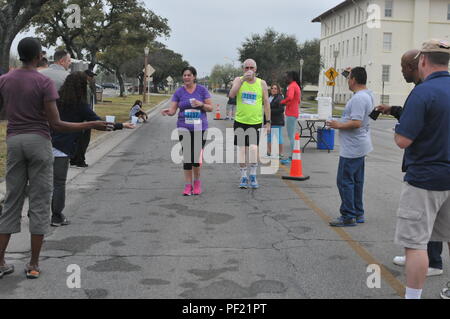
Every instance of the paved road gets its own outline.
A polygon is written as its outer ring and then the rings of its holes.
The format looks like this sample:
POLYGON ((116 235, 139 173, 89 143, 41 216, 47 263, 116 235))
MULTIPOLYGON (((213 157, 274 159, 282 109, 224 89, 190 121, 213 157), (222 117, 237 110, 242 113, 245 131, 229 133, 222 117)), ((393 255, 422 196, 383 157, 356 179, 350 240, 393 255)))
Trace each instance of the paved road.
MULTIPOLYGON (((236 164, 205 164, 203 168, 204 194, 198 197, 181 197, 183 182, 181 165, 172 163, 170 153, 174 142, 169 139, 177 119, 157 115, 98 161, 72 180, 69 186, 66 213, 74 223, 70 226, 56 229, 46 239, 41 266, 43 270, 42 277, 35 281, 26 280, 20 270, 26 258, 22 253, 10 251, 9 258, 19 271, 0 280, 0 298, 301 298, 398 298, 404 282, 403 269, 391 263, 392 257, 402 252, 401 248, 394 245, 395 213, 398 202, 402 177, 400 166, 402 154, 392 143, 393 121, 378 121, 372 125, 375 151, 367 158, 365 196, 367 223, 351 229, 332 229, 327 224, 327 220, 338 215, 339 195, 335 185, 338 151, 328 153, 309 146, 303 155, 304 169, 312 178, 305 182, 289 182, 281 180, 282 168, 278 174, 260 176, 261 189, 243 190, 238 189, 239 173, 236 164), (383 268, 381 288, 368 289, 368 264, 378 264, 383 268), (66 282, 68 277, 67 266, 77 264, 81 270, 81 289, 68 289, 66 282)), ((444 254, 446 264, 444 276, 428 279, 424 298, 438 298, 438 292, 449 279, 448 254, 447 249, 444 254)), ((214 114, 210 114, 210 125, 223 129, 233 126, 230 121, 212 121, 214 114)), ((220 103, 224 114, 225 97, 215 95, 213 103, 220 103)))

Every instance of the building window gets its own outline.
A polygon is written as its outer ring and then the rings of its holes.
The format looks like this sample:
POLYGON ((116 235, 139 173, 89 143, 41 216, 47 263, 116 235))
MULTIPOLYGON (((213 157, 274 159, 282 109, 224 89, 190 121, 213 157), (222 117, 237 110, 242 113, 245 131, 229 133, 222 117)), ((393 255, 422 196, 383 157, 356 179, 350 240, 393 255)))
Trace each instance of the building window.
POLYGON ((357 21, 357 10, 355 7, 354 12, 354 25, 356 25, 357 21))
POLYGON ((357 44, 356 55, 359 55, 360 49, 360 38, 358 35, 357 40, 357 44))
POLYGON ((389 105, 390 103, 390 96, 388 95, 381 95, 381 104, 389 105))
POLYGON ((343 20, 343 29, 347 28, 346 27, 346 16, 344 13, 343 20))
POLYGON ((392 33, 384 33, 383 36, 383 50, 388 52, 392 51, 392 33))
POLYGON ((392 17, 393 15, 393 0, 385 0, 385 17, 392 17))
POLYGON ((353 48, 352 53, 353 51, 353 57, 355 55, 355 51, 356 47, 355 48, 356 44, 356 40, 357 39, 353 38, 353 48))
POLYGON ((391 66, 389 65, 383 65, 382 68, 382 82, 390 82, 390 74, 391 66))
POLYGON ((369 52, 368 51, 368 34, 365 34, 365 53, 369 52))
POLYGON ((349 56, 349 52, 350 42, 351 41, 347 40, 347 49, 346 53, 347 57, 349 56))
POLYGON ((352 12, 348 11, 348 16, 347 23, 348 23, 347 27, 350 27, 351 21, 351 13, 352 12))
POLYGON ((450 4, 448 4, 448 11, 447 16, 447 20, 450 20, 450 4))

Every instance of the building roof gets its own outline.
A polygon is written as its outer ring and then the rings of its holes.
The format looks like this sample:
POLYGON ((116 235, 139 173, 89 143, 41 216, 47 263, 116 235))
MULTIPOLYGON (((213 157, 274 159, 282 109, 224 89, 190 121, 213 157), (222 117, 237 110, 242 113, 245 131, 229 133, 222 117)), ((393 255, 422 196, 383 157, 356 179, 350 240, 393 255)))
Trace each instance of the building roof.
POLYGON ((321 22, 322 19, 330 15, 331 15, 340 9, 359 0, 348 0, 341 2, 341 3, 325 12, 319 16, 312 20, 312 22, 321 22))

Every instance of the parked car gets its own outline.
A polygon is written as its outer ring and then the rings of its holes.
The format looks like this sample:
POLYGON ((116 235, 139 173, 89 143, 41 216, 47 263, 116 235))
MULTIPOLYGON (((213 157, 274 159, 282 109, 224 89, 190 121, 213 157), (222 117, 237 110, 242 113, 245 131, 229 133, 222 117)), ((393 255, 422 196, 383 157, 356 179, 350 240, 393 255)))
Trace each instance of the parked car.
POLYGON ((119 86, 113 83, 103 83, 102 86, 104 88, 115 89, 119 89, 119 86))

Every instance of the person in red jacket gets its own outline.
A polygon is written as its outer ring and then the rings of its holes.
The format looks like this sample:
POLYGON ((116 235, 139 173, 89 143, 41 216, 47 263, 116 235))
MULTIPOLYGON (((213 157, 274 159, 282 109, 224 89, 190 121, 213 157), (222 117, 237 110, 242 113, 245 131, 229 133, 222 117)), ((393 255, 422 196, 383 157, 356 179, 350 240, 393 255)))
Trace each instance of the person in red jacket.
POLYGON ((294 148, 296 121, 299 115, 299 108, 301 97, 301 93, 299 76, 298 72, 294 71, 288 71, 286 75, 288 86, 286 94, 286 98, 279 103, 286 105, 285 113, 286 117, 286 126, 291 148, 291 155, 294 148))

